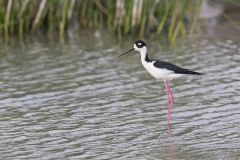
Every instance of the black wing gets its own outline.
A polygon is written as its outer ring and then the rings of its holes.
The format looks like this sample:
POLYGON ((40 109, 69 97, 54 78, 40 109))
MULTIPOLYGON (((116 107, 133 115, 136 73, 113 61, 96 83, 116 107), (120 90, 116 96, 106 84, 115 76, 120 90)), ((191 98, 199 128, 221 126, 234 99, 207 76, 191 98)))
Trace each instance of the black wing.
POLYGON ((168 62, 166 62, 158 60, 153 60, 155 61, 157 61, 153 63, 154 66, 158 68, 163 68, 161 69, 165 68, 169 70, 173 71, 178 74, 189 74, 200 75, 203 73, 196 72, 186 69, 182 68, 168 62))

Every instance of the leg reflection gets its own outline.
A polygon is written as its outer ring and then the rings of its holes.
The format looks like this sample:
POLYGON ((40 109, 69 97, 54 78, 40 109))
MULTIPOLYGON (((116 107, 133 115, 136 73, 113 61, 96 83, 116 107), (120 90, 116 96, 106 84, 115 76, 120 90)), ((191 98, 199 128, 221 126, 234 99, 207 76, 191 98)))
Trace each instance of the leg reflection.
POLYGON ((178 159, 176 157, 176 147, 173 134, 172 135, 172 130, 170 125, 167 125, 168 133, 168 141, 166 143, 166 156, 165 156, 167 160, 174 160, 178 159))

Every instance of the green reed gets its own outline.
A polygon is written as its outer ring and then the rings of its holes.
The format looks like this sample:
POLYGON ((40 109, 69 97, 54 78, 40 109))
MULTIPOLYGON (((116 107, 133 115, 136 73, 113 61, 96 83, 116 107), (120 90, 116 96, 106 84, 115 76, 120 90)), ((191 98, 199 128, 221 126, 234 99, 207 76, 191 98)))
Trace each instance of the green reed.
POLYGON ((79 29, 83 29, 87 28, 94 29, 100 29, 105 28, 113 32, 120 38, 127 35, 136 35, 142 37, 153 34, 158 36, 165 35, 170 41, 175 41, 177 37, 187 35, 191 29, 192 32, 197 27, 196 22, 201 0, 119 0, 0 0, 0 35, 5 38, 7 38, 12 35, 18 35, 24 37, 24 35, 39 32, 50 34, 57 31, 59 34, 60 38, 64 38, 68 29, 71 29, 72 23, 77 24, 79 29))

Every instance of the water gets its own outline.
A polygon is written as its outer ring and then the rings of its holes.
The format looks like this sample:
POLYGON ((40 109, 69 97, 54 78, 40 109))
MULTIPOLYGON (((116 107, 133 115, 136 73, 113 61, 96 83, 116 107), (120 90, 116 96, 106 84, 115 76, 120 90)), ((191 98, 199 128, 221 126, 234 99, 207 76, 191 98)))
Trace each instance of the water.
POLYGON ((1 70, 0 87, 0 159, 117 159, 146 159, 150 160, 161 159, 205 159, 209 160, 222 159, 234 160, 240 158, 240 65, 240 45, 233 40, 209 40, 205 39, 186 44, 176 50, 159 46, 159 42, 154 42, 150 45, 151 56, 163 59, 194 70, 205 73, 203 76, 191 76, 170 82, 175 96, 170 131, 166 126, 167 98, 164 91, 163 83, 152 78, 143 68, 138 54, 133 54, 119 59, 117 55, 133 46, 127 43, 122 46, 114 45, 108 41, 90 40, 86 42, 80 41, 63 45, 56 43, 47 44, 37 41, 33 41, 24 46, 13 45, 7 46, 2 44, 0 52, 0 66, 1 70))

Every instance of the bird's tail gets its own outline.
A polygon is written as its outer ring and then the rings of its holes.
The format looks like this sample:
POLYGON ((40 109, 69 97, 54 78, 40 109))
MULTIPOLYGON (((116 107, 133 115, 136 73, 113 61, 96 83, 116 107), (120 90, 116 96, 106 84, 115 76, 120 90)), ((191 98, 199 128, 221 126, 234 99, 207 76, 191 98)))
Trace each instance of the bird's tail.
POLYGON ((198 75, 203 75, 203 73, 192 71, 188 70, 188 71, 183 74, 187 74, 198 75))

